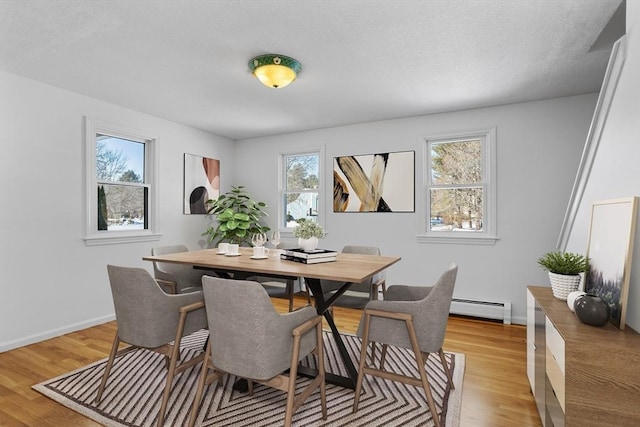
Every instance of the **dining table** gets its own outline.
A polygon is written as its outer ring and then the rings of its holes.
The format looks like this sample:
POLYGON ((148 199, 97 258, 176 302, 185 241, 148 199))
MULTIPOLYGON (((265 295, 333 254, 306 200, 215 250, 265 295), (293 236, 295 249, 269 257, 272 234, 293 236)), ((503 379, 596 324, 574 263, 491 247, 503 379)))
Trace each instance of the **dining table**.
MULTIPOLYGON (((220 252, 216 249, 206 249, 153 256, 144 256, 143 260, 148 261, 191 265, 194 268, 212 271, 220 277, 244 280, 256 275, 287 279, 295 279, 302 278, 313 296, 317 313, 323 316, 329 327, 347 374, 346 376, 332 373, 326 373, 326 382, 348 388, 355 389, 357 370, 350 356, 334 321, 331 308, 337 299, 347 291, 352 284, 361 283, 400 261, 401 257, 357 254, 338 253, 335 261, 310 264, 281 259, 278 250, 271 249, 268 257, 254 258, 252 248, 241 247, 238 256, 229 256, 220 252), (336 291, 328 295, 323 294, 321 280, 329 280, 343 283, 336 291)), ((300 365, 298 372, 303 375, 315 376, 315 370, 300 365)))

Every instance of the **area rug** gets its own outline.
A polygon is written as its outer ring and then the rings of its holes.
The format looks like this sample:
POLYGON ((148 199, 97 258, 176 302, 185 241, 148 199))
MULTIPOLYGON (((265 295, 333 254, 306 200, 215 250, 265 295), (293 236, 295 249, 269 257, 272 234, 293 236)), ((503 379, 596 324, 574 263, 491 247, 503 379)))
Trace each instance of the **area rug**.
MULTIPOLYGON (((137 350, 125 354, 116 360, 101 403, 97 406, 93 403, 106 363, 106 359, 33 386, 34 389, 57 402, 106 426, 120 427, 127 426, 153 426, 160 404, 166 373, 164 358, 156 353, 144 350, 137 350)), ((427 406, 424 391, 420 388, 365 375, 358 413, 352 414, 353 390, 327 384, 327 421, 321 418, 319 391, 314 392, 293 416, 294 426, 404 426, 434 426, 433 419, 427 406)), ((206 387, 196 426, 261 427, 282 425, 287 395, 275 389, 256 385, 253 396, 232 389, 237 378, 229 374, 220 381, 206 387)), ((426 369, 443 426, 455 427, 459 424, 465 356, 459 353, 446 353, 446 358, 453 374, 455 389, 450 389, 437 354, 429 356, 426 369)), ((165 422, 165 426, 182 426, 187 424, 196 388, 201 364, 176 377, 165 422)), ((410 351, 389 348, 385 368, 396 372, 417 375, 414 359, 410 351)), ((328 372, 345 375, 333 338, 325 331, 325 365, 328 372)), ((188 357, 202 350, 208 331, 200 331, 184 338, 182 356, 188 357)), ((361 342, 358 337, 343 334, 344 341, 357 367, 361 342)), ((300 389, 310 380, 300 378, 297 383, 300 389)), ((314 368, 313 357, 302 362, 314 368)))

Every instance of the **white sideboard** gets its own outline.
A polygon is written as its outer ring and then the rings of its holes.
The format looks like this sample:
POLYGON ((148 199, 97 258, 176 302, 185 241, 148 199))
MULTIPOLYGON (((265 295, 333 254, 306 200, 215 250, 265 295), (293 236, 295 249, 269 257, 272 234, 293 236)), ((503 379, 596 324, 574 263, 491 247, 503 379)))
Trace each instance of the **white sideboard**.
POLYGON ((544 427, 640 426, 640 335, 628 327, 623 331, 609 324, 602 327, 595 327, 583 324, 568 307, 566 302, 553 297, 551 287, 529 286, 527 290, 527 373, 540 415, 544 427))

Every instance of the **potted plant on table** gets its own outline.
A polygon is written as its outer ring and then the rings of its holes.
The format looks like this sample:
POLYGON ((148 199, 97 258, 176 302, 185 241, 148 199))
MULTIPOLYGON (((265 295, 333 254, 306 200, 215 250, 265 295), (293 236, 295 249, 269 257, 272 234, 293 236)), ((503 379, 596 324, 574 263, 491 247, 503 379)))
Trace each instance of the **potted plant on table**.
POLYGON ((566 252, 556 251, 547 253, 538 260, 538 264, 544 269, 548 271, 554 297, 562 300, 566 300, 569 293, 577 291, 581 280, 580 274, 589 270, 589 259, 581 254, 566 252))
POLYGON ((298 237, 298 245, 304 250, 312 250, 317 248, 318 244, 318 239, 324 237, 325 234, 322 227, 314 221, 302 218, 295 221, 299 224, 294 228, 293 233, 294 237, 298 237))
POLYGON ((209 243, 217 244, 224 241, 235 244, 241 244, 250 241, 252 235, 260 233, 265 233, 271 229, 264 225, 260 224, 260 220, 268 214, 266 210, 267 206, 264 202, 254 201, 247 191, 241 185, 232 189, 214 200, 208 200, 206 203, 208 213, 216 216, 217 224, 211 224, 202 235, 207 237, 209 243))

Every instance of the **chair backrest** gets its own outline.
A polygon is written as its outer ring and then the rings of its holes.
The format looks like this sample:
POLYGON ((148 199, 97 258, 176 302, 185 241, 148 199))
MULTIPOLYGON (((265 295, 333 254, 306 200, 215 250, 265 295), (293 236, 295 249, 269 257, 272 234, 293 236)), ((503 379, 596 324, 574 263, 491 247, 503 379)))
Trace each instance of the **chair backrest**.
POLYGON ((444 340, 458 268, 458 266, 453 262, 440 277, 426 297, 417 303, 417 311, 413 313, 414 319, 414 325, 418 339, 419 344, 423 352, 436 352, 442 347, 444 340))
MULTIPOLYGON (((342 248, 342 253, 360 254, 367 255, 380 255, 380 248, 373 246, 347 245, 342 248)), ((380 274, 385 274, 381 272, 377 275, 361 283, 352 285, 349 290, 353 291, 369 293, 371 292, 371 285, 373 280, 377 280, 380 274)), ((323 292, 331 291, 339 288, 343 283, 327 280, 321 280, 323 292)))
MULTIPOLYGON (((194 269, 190 266, 181 264, 169 263, 153 262, 154 275, 156 279, 168 280, 176 282, 178 287, 178 292, 187 287, 201 287, 201 278, 204 273, 194 269)), ((150 254, 156 256, 190 251, 185 245, 167 245, 169 246, 153 247, 150 254)))
MULTIPOLYGON (((203 290, 212 344, 211 349, 212 363, 223 371, 248 378, 259 379, 268 379, 290 367, 293 339, 291 329, 284 325, 283 319, 287 315, 280 315, 275 309, 265 289, 258 282, 203 276, 203 290)), ((302 345, 309 351, 314 347, 313 336, 310 342, 302 345)))
MULTIPOLYGON (((175 253, 186 252, 190 250, 184 245, 169 245, 167 246, 155 247, 151 249, 152 256, 157 256, 175 253)), ((154 274, 157 274, 159 271, 171 273, 176 273, 184 270, 185 266, 180 264, 166 263, 153 262, 154 270, 154 274)))
POLYGON ((360 254, 373 255, 380 255, 380 250, 378 247, 372 246, 348 245, 343 247, 341 252, 344 253, 360 254))
MULTIPOLYGON (((164 293, 150 273, 146 269, 108 265, 107 267, 116 316, 119 337, 124 342, 142 347, 153 348, 169 343, 175 339, 177 326, 179 319, 179 307, 199 299, 197 294, 185 295, 168 295, 164 293)), ((185 328, 185 335, 207 326, 203 314, 188 319, 185 328)))
MULTIPOLYGON (((413 323, 421 351, 426 353, 437 352, 442 346, 444 339, 458 267, 453 262, 432 287, 423 287, 419 292, 403 295, 397 292, 407 293, 418 288, 402 286, 397 288, 407 288, 409 289, 394 290, 395 286, 388 287, 387 292, 389 300, 368 302, 367 307, 393 312, 410 313, 413 317, 413 323), (415 299, 411 296, 426 295, 420 299, 415 299)), ((411 349, 412 347, 404 322, 372 316, 369 339, 373 341, 411 349)), ((357 334, 362 335, 362 321, 357 334)))

